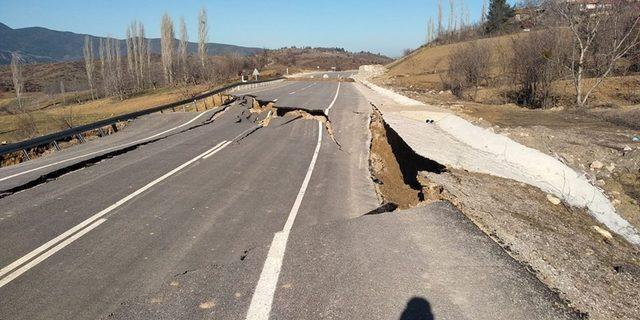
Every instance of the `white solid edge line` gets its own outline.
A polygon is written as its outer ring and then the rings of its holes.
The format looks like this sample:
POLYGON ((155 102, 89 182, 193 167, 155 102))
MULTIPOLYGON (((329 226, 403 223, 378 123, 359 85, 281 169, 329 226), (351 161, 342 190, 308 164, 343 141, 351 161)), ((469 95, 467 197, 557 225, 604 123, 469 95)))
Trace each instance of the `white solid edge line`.
MULTIPOLYGON (((283 230, 275 234, 257 284, 245 319, 250 320, 267 320, 269 317, 278 280, 289 235, 298 212, 310 180, 319 154, 322 141, 322 124, 318 121, 318 137, 316 147, 303 182, 284 226, 283 230)), ((339 93, 340 83, 333 100, 325 112, 327 112, 335 103, 339 93)))
POLYGON ((0 280, 0 288, 35 266, 49 257, 59 251, 79 238, 101 224, 107 220, 105 219, 99 219, 89 226, 60 243, 50 250, 36 258, 10 274, 6 277, 0 280))
POLYGON ((142 187, 113 204, 92 216, 70 229, 53 239, 44 244, 0 270, 0 277, 23 264, 44 251, 88 225, 132 199, 143 192, 189 165, 198 160, 208 153, 215 149, 217 147, 213 147, 195 157, 142 187))
POLYGON ((207 154, 206 154, 201 158, 205 159, 207 158, 209 154, 216 152, 217 152, 218 148, 222 149, 219 147, 222 146, 225 142, 226 144, 227 140, 224 140, 222 141, 215 146, 214 149, 207 154))
POLYGON ((335 95, 333 100, 329 106, 325 109, 325 114, 328 115, 330 110, 333 106, 337 100, 339 91, 340 91, 341 84, 339 81, 338 84, 336 95, 335 95))
POLYGON ((26 174, 32 172, 63 163, 74 160, 100 153, 105 152, 116 149, 125 147, 139 143, 148 140, 155 138, 161 135, 188 125, 207 113, 209 111, 205 111, 195 117, 187 122, 172 128, 166 130, 148 137, 140 139, 130 142, 116 146, 100 150, 77 156, 34 168, 11 175, 4 177, 0 178, 0 182, 26 174))
POLYGON ((227 141, 226 143, 217 149, 214 150, 207 154, 208 155, 203 156, 203 159, 207 159, 212 156, 216 154, 218 152, 223 149, 231 143, 233 141, 227 141))

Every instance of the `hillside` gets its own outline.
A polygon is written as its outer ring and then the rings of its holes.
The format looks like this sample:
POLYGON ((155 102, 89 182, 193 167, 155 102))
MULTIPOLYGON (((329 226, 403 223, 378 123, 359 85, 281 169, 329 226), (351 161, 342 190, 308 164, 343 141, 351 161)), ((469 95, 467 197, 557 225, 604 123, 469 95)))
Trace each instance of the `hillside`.
MULTIPOLYGON (((520 38, 528 35, 527 32, 443 45, 421 47, 410 54, 387 65, 388 72, 377 79, 382 83, 422 93, 431 92, 447 91, 445 81, 449 67, 449 54, 468 44, 476 41, 481 47, 490 49, 489 77, 487 84, 480 87, 475 98, 475 102, 497 105, 513 102, 510 98, 514 90, 514 84, 510 82, 510 73, 508 69, 513 57, 512 46, 514 42, 520 38)), ((598 88, 593 92, 593 105, 612 104, 623 106, 637 105, 640 101, 640 95, 637 90, 637 86, 640 80, 640 74, 629 73, 625 76, 610 77, 598 88)), ((553 82, 551 92, 557 106, 567 106, 573 104, 573 88, 569 76, 567 79, 553 82)), ((468 100, 471 98, 468 93, 464 99, 468 100)))
MULTIPOLYGON (((51 62, 72 61, 82 59, 82 49, 86 35, 77 33, 52 30, 40 27, 34 27, 13 29, 4 24, 0 23, 0 64, 10 64, 11 52, 20 52, 24 59, 29 62, 51 62)), ((259 48, 246 47, 217 43, 210 43, 206 46, 210 55, 222 55, 230 53, 237 53, 244 56, 255 54, 263 50, 259 48)), ((151 39, 151 48, 153 53, 160 53, 160 39, 151 39)), ((187 49, 191 53, 197 53, 197 44, 190 42, 187 49)), ((97 55, 97 47, 100 37, 92 36, 97 55)), ((119 40, 122 49, 126 49, 124 40, 119 40)))
POLYGON ((491 69, 497 69, 502 65, 506 64, 505 58, 503 52, 519 34, 482 39, 471 41, 443 45, 422 47, 414 51, 410 54, 388 65, 389 72, 384 77, 389 81, 393 81, 395 84, 408 87, 411 86, 422 89, 443 90, 442 80, 449 68, 449 62, 448 58, 450 53, 468 43, 476 41, 481 44, 491 49, 491 69))
POLYGON ((286 66, 295 66, 302 69, 312 69, 319 68, 323 70, 329 70, 332 68, 339 70, 357 69, 360 65, 377 64, 387 64, 393 61, 391 58, 378 54, 374 54, 366 51, 352 53, 341 48, 300 48, 293 47, 289 48, 283 48, 269 51, 270 60, 275 63, 286 66))

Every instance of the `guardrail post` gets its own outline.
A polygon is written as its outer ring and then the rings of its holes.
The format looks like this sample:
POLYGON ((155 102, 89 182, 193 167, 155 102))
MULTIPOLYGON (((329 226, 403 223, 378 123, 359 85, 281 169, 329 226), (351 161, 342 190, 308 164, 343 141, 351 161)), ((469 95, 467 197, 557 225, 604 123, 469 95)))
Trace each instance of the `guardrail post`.
POLYGON ((198 112, 198 107, 195 99, 193 102, 193 103, 195 110, 195 112, 198 112))
POLYGON ((86 141, 81 133, 77 133, 76 135, 78 138, 81 144, 82 143, 86 142, 86 141))
POLYGON ((104 137, 105 135, 105 133, 103 129, 102 128, 101 126, 99 129, 98 127, 99 135, 100 137, 104 137))
POLYGON ((26 160, 30 160, 30 158, 27 151, 25 149, 21 150, 23 151, 23 154, 26 160))
POLYGON ((57 151, 60 151, 61 150, 57 142, 57 141, 54 140, 52 143, 57 151))
POLYGON ((118 132, 118 129, 116 123, 113 123, 111 126, 112 129, 114 133, 118 132))

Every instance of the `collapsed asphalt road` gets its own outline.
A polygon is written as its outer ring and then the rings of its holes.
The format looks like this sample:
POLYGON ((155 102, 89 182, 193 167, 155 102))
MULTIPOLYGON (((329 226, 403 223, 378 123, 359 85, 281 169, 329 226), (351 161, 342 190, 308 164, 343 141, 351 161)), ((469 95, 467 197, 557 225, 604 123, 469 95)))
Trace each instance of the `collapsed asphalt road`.
MULTIPOLYGON (((259 127, 266 114, 247 112, 247 106, 232 105, 211 124, 199 125, 70 172, 0 199, 0 319, 202 319, 250 319, 359 318, 392 319, 407 315, 414 318, 537 319, 569 318, 573 316, 558 298, 450 206, 441 203, 393 213, 362 216, 381 206, 369 173, 368 126, 372 107, 351 82, 294 81, 235 94, 253 94, 260 100, 276 100, 276 106, 326 111, 339 147, 319 121, 289 114, 270 119, 267 126, 259 127)), ((9 175, 0 172, 0 179, 9 175)))

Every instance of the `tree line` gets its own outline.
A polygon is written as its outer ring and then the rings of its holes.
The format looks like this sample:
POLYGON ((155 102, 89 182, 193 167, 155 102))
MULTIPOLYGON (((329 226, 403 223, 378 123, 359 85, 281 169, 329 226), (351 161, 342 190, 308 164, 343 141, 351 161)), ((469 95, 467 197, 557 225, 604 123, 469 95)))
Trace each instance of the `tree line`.
MULTIPOLYGON (((604 2, 592 7, 585 7, 579 3, 560 0, 548 0, 530 5, 543 15, 540 19, 542 27, 513 37, 509 46, 498 51, 482 41, 474 41, 458 46, 449 55, 449 69, 444 80, 445 86, 458 96, 465 96, 475 99, 480 86, 515 85, 516 89, 511 94, 511 99, 519 104, 534 108, 550 106, 555 102, 551 84, 557 81, 567 80, 572 84, 575 105, 583 107, 587 104, 594 91, 611 75, 623 75, 633 70, 640 71, 640 3, 621 0, 604 2), (497 70, 491 68, 493 59, 501 60, 501 66, 497 70)), ((483 27, 486 32, 495 32, 501 29, 514 10, 502 0, 491 0, 487 17, 483 27)))
MULTIPOLYGON (((139 92, 159 85, 159 80, 154 71, 151 40, 146 38, 144 25, 138 21, 132 21, 126 30, 126 36, 123 50, 121 46, 121 41, 110 37, 100 39, 97 45, 98 56, 96 69, 95 49, 92 37, 86 35, 83 52, 87 79, 92 99, 101 96, 118 96, 123 99, 127 94, 139 92), (96 87, 96 79, 99 74, 101 81, 101 88, 96 87)), ((198 17, 198 38, 197 67, 188 52, 188 33, 184 18, 180 18, 179 29, 179 39, 176 41, 174 22, 166 12, 161 19, 161 39, 160 62, 162 66, 162 84, 166 85, 183 84, 210 80, 214 74, 212 70, 203 71, 209 69, 207 55, 208 29, 208 19, 206 9, 202 7, 198 17)))
MULTIPOLYGON (((71 99, 67 99, 67 92, 64 79, 55 79, 44 87, 49 95, 58 94, 58 98, 45 102, 54 104, 81 103, 88 100, 110 97, 124 99, 133 95, 166 86, 178 86, 186 88, 194 84, 207 84, 212 86, 237 76, 241 71, 263 66, 268 63, 266 51, 261 57, 243 56, 237 52, 231 52, 221 56, 213 56, 208 52, 209 30, 207 10, 203 6, 198 13, 198 35, 197 50, 195 54, 190 54, 188 48, 189 43, 187 27, 183 17, 179 19, 177 40, 173 19, 166 13, 162 16, 160 27, 161 34, 159 55, 156 48, 152 48, 153 41, 147 38, 145 26, 140 21, 132 21, 126 28, 124 41, 109 36, 104 38, 86 36, 82 47, 84 72, 87 84, 75 83, 69 88, 74 92, 71 99)), ((33 112, 43 100, 25 96, 25 80, 22 69, 25 61, 18 52, 12 52, 11 57, 12 82, 17 101, 6 108, 9 113, 16 116, 17 127, 22 137, 26 138, 38 135, 38 127, 33 112)), ((57 119, 51 121, 60 121, 63 127, 70 127, 74 125, 72 107, 63 120, 57 119)), ((184 94, 189 94, 189 90, 185 90, 184 94)))

